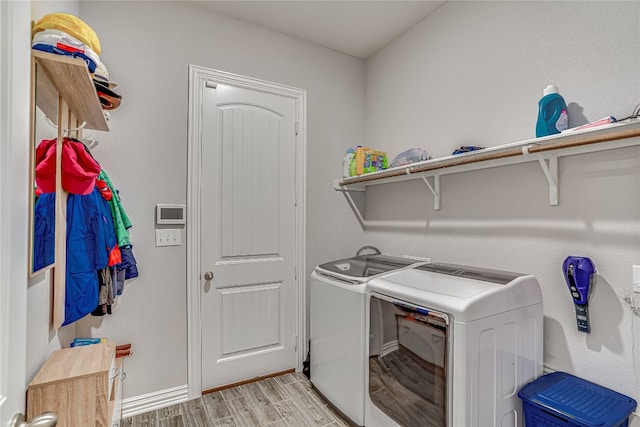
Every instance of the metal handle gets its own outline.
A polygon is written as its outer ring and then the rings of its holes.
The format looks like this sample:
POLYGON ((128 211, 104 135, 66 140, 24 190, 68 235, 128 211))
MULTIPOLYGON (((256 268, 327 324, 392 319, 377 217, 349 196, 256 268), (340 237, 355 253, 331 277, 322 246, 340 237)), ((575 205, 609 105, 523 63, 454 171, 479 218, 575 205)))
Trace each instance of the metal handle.
POLYGON ((213 279, 214 275, 212 271, 206 271, 204 275, 204 279, 208 281, 213 279))
POLYGON ((33 418, 30 422, 26 422, 23 414, 21 413, 15 415, 9 423, 9 427, 54 427, 57 425, 58 419, 56 414, 52 412, 45 412, 33 418))
POLYGON ((363 246, 357 251, 356 256, 360 256, 364 250, 371 250, 373 251, 375 255, 380 255, 381 253, 379 249, 373 246, 363 246))

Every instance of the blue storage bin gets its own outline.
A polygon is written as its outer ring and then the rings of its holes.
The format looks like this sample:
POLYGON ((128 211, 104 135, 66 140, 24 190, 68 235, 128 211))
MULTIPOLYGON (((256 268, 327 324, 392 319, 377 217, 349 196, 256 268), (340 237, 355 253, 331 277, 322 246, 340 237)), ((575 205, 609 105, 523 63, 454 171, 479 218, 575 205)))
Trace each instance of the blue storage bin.
POLYGON ((517 395, 522 399, 525 423, 526 427, 542 426, 583 427, 623 427, 628 425, 629 415, 635 410, 637 403, 634 399, 609 389, 563 372, 556 372, 543 376, 521 388, 517 395))

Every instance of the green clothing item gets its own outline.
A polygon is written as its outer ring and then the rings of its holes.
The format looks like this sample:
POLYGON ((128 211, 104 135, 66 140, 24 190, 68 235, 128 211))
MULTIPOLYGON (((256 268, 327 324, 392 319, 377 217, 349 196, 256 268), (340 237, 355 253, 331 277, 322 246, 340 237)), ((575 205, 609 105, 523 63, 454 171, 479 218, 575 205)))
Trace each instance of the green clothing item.
POLYGON ((115 232, 117 239, 118 247, 122 248, 131 245, 129 234, 128 230, 132 225, 122 205, 118 192, 104 170, 101 170, 97 178, 105 181, 112 193, 112 198, 108 201, 111 208, 115 232))

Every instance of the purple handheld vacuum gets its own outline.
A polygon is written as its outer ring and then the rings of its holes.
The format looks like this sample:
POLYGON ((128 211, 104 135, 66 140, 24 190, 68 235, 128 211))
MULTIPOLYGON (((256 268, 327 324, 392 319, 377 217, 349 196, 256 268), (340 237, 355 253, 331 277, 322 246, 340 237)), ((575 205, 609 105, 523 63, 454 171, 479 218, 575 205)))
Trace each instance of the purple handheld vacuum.
POLYGON ((565 259, 562 267, 563 273, 574 302, 578 330, 583 332, 590 333, 590 328, 588 306, 589 296, 595 283, 596 277, 596 268, 592 261, 586 257, 570 256, 565 259))

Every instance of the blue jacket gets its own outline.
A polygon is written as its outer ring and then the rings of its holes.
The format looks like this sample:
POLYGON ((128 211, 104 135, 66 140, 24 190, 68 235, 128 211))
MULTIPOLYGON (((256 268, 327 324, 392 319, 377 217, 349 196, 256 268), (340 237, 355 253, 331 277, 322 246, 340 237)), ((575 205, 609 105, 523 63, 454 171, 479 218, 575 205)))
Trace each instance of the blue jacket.
POLYGON ((55 256, 55 193, 46 193, 40 195, 36 201, 34 209, 34 230, 33 253, 33 271, 37 271, 53 263, 55 256))
POLYGON ((67 203, 67 249, 66 272, 65 317, 63 325, 70 324, 90 313, 97 307, 99 292, 98 270, 108 267, 108 254, 115 247, 117 242, 110 207, 96 187, 91 194, 85 195, 78 195, 70 194, 67 203))

